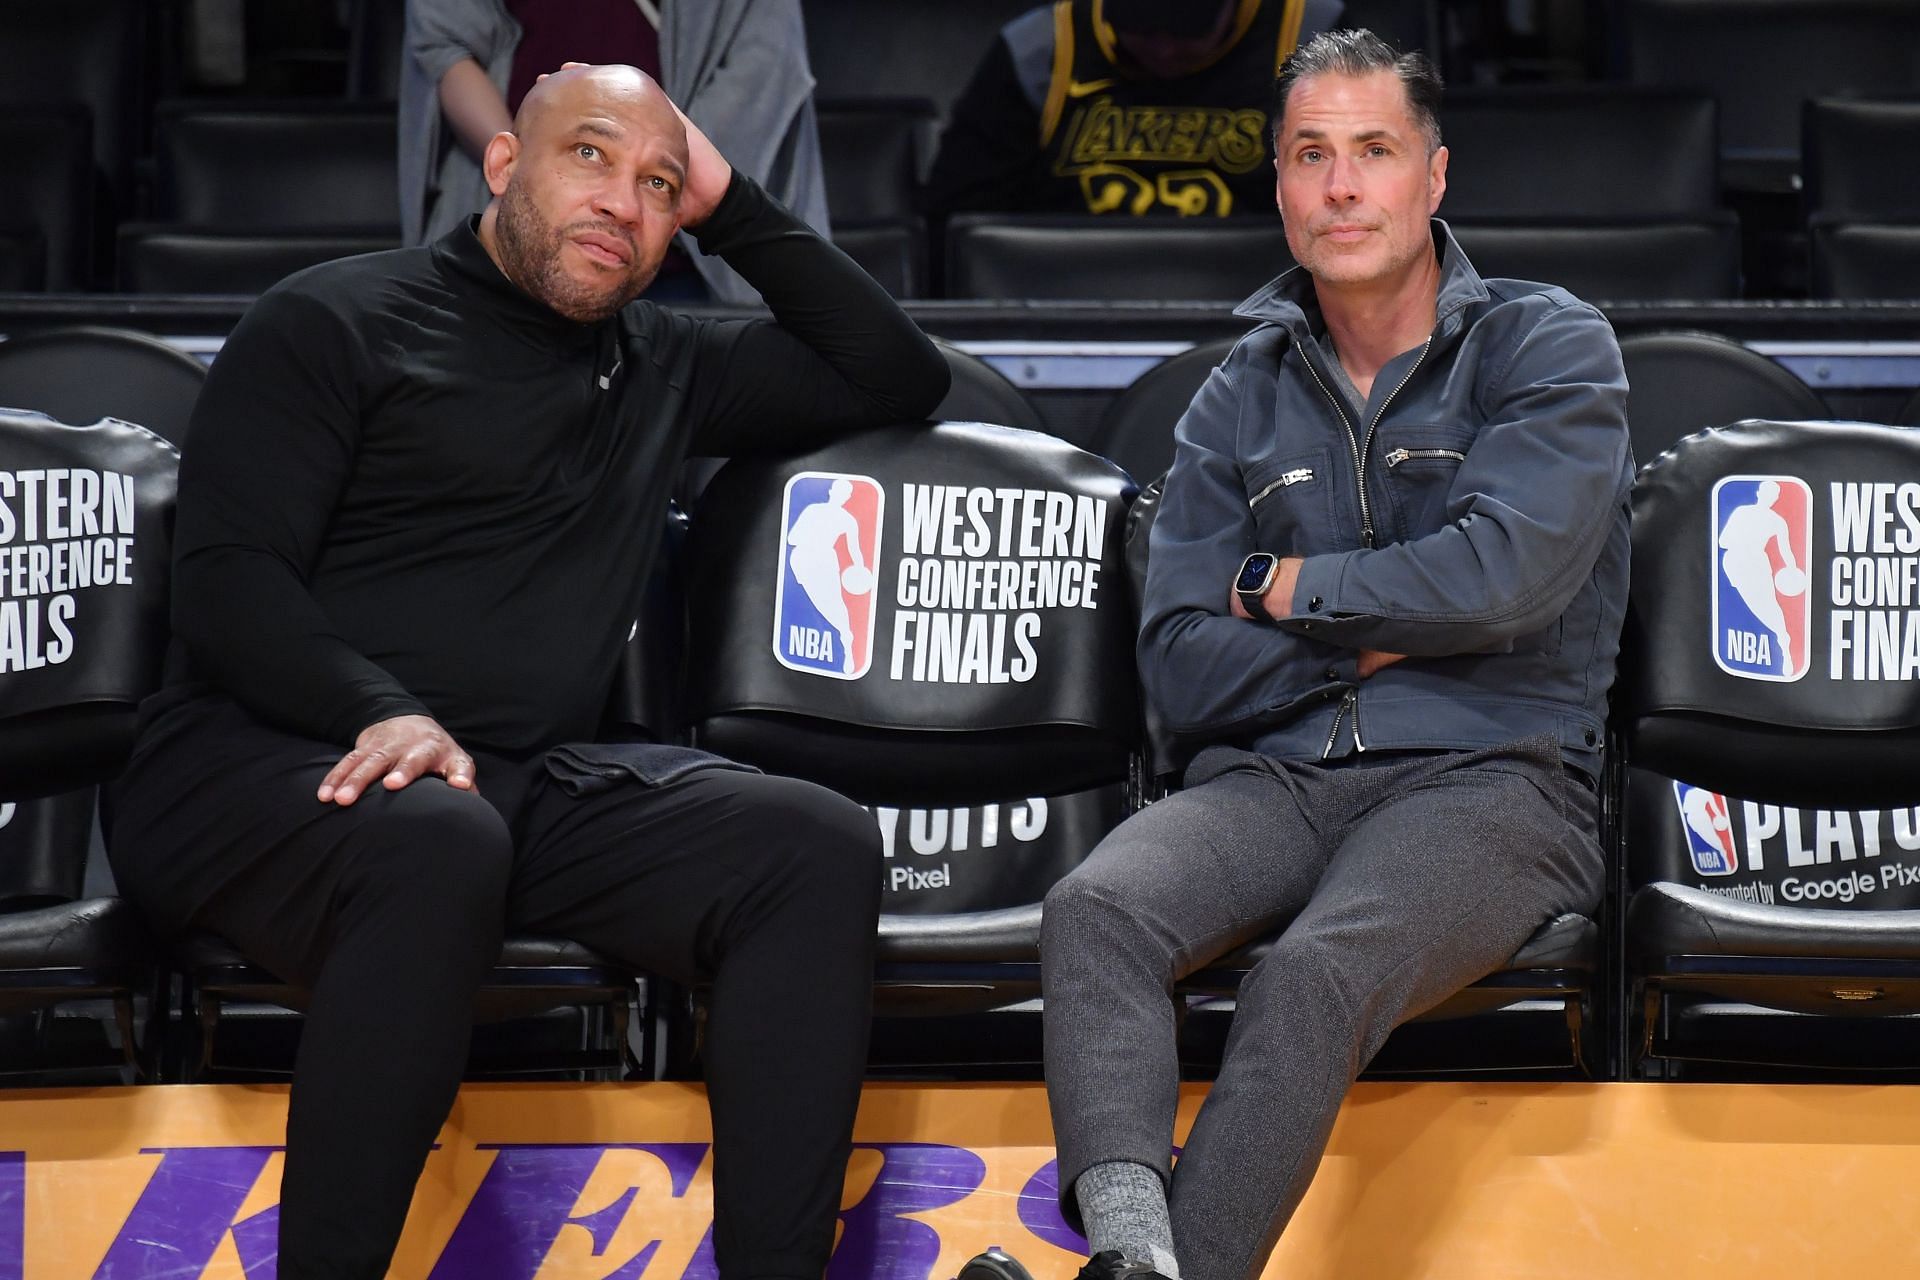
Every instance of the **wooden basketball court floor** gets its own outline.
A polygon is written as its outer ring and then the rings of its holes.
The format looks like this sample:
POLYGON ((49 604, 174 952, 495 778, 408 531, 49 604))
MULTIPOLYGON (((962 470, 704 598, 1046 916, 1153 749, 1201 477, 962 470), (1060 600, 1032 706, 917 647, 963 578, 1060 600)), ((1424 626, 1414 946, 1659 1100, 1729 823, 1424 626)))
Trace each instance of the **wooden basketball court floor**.
MULTIPOLYGON (((1920 1088, 1897 1086, 1420 1083, 1358 1085, 1345 1107, 1313 1189, 1266 1271, 1269 1280, 1883 1280, 1920 1274, 1920 1088)), ((711 1277, 709 1136, 704 1097, 694 1085, 468 1085, 429 1160, 392 1276, 400 1280, 698 1280, 711 1277)), ((0 1093, 0 1280, 270 1280, 284 1088, 226 1085, 0 1093)), ((947 1280, 970 1254, 997 1242, 1027 1263, 1039 1280, 1067 1280, 1080 1262, 1054 1205, 1049 1122, 1040 1085, 870 1085, 863 1099, 831 1280, 947 1280)), ((1196 1085, 1182 1094, 1181 1133, 1204 1094, 1196 1085)))

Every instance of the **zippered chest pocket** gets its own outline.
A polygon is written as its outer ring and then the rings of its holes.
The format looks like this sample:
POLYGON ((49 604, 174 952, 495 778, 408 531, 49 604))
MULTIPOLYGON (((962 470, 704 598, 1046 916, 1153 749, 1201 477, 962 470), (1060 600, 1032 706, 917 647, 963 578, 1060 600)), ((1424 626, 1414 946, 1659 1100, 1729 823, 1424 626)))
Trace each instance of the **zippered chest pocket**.
POLYGON ((1339 549, 1335 543, 1332 497, 1334 483, 1328 450, 1321 448, 1262 459, 1244 472, 1249 507, 1256 527, 1256 549, 1276 554, 1304 556, 1339 549))
POLYGON ((1381 432, 1377 460, 1393 513, 1396 540, 1411 540, 1435 531, 1453 520, 1448 506, 1455 478, 1476 435, 1471 429, 1449 426, 1404 426, 1381 432))

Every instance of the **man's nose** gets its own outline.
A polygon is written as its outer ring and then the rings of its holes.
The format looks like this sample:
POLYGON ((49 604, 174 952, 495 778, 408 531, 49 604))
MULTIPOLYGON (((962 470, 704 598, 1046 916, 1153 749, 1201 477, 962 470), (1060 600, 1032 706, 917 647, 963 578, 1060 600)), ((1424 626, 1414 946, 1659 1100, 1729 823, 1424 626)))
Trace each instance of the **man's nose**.
POLYGON ((594 194, 593 205, 596 213, 611 221, 629 226, 638 224, 641 206, 638 194, 630 180, 615 176, 604 180, 594 194))
POLYGON ((1342 157, 1335 157, 1329 162, 1327 175, 1326 196, 1330 203, 1347 203, 1359 198, 1360 191, 1359 176, 1352 161, 1342 157))

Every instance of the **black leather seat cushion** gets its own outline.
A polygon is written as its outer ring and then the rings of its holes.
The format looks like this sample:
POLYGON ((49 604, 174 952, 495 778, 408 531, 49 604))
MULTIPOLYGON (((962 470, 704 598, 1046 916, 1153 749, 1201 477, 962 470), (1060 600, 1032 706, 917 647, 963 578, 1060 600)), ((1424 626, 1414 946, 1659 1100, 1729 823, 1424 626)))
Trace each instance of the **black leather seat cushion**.
POLYGON ((1034 903, 998 910, 941 915, 883 914, 880 918, 876 960, 881 963, 1038 963, 1042 904, 1034 903))
POLYGON ((1866 910, 1830 910, 1749 902, 1670 882, 1657 882, 1641 887, 1634 895, 1626 918, 1629 956, 1637 964, 1657 963, 1671 956, 1767 957, 1772 960, 1840 958, 1920 963, 1920 911, 1866 910))
POLYGON ((904 216, 913 212, 920 154, 934 128, 935 108, 926 98, 877 98, 817 103, 816 112, 829 211, 836 236, 843 222, 904 216))
POLYGON ((0 988, 42 985, 137 985, 153 963, 155 953, 146 926, 130 902, 109 896, 0 914, 0 988))
MULTIPOLYGON (((554 982, 553 971, 571 969, 594 972, 596 982, 611 977, 617 982, 627 971, 582 944, 566 939, 519 935, 505 940, 502 957, 488 977, 489 984, 514 984, 542 975, 541 982, 554 982)), ((245 981, 248 985, 288 985, 253 963, 223 937, 205 931, 192 933, 173 944, 173 958, 184 971, 217 984, 245 981)), ((591 985, 583 974, 581 985, 591 985)))

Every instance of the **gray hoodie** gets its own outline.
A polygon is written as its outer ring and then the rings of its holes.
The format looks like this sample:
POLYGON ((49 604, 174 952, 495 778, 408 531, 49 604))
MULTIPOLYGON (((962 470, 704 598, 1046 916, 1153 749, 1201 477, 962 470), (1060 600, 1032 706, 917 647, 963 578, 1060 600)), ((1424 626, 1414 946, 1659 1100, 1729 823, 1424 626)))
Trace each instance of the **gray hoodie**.
POLYGON ((1210 377, 1176 428, 1177 455, 1153 529, 1138 658, 1147 695, 1183 747, 1232 742, 1282 759, 1323 758, 1381 749, 1480 748, 1539 734, 1559 742, 1566 763, 1596 774, 1627 591, 1629 494, 1633 473, 1625 411, 1627 383, 1613 332, 1601 313, 1555 286, 1480 278, 1438 219, 1433 225, 1443 273, 1430 341, 1386 364, 1362 406, 1337 372, 1309 274, 1296 267, 1253 296, 1235 313, 1261 322, 1210 377), (1241 559, 1255 550, 1305 557, 1290 615, 1265 624, 1231 617, 1227 594, 1241 559), (1412 655, 1360 682, 1354 668, 1360 648, 1412 655))

